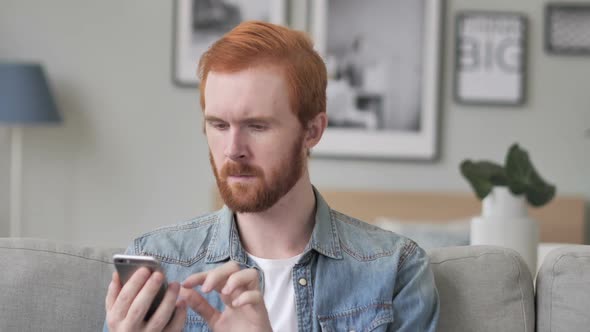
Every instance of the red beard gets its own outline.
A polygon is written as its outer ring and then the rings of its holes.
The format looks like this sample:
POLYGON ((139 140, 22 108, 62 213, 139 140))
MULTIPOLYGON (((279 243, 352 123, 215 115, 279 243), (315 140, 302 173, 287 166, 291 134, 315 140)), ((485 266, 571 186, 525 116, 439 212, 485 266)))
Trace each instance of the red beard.
POLYGON ((306 156, 302 151, 303 141, 301 137, 294 146, 289 157, 283 160, 277 168, 271 170, 268 178, 260 167, 244 163, 229 161, 224 164, 219 175, 211 153, 209 153, 210 162, 214 173, 219 191, 222 198, 226 205, 233 211, 239 213, 253 213, 265 211, 275 205, 283 196, 289 192, 301 177, 303 173, 306 156), (227 182, 228 177, 238 175, 255 177, 254 181, 249 181, 245 183, 235 183, 231 184, 227 182))

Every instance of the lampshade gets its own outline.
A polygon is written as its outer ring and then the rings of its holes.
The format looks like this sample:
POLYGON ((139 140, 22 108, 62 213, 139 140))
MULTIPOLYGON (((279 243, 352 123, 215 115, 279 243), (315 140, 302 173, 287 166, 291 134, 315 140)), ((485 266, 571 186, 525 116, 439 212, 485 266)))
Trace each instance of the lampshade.
POLYGON ((39 64, 5 63, 0 63, 0 122, 12 124, 31 124, 53 122, 61 122, 61 118, 57 111, 56 106, 42 68, 39 64))

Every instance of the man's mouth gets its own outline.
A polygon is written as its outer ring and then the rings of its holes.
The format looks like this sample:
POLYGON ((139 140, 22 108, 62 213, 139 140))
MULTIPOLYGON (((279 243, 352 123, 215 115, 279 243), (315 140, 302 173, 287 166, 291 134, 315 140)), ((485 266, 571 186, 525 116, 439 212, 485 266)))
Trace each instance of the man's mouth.
POLYGON ((234 175, 230 175, 227 177, 228 181, 248 181, 252 180, 256 178, 257 177, 253 175, 243 174, 232 174, 234 175))

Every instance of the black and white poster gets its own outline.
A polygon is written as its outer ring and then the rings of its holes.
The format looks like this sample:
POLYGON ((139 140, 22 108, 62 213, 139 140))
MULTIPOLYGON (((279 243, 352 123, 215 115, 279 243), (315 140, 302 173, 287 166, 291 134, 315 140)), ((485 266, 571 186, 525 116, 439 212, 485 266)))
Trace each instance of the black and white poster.
POLYGON ((347 0, 314 0, 312 30, 316 47, 325 60, 328 72, 327 106, 328 128, 324 137, 313 152, 319 155, 374 158, 415 159, 433 159, 436 153, 436 123, 438 108, 438 73, 440 54, 439 46, 441 26, 441 2, 434 0, 371 0, 369 5, 367 1, 347 0))
POLYGON ((201 56, 213 43, 240 23, 249 20, 258 20, 281 24, 285 24, 286 0, 176 0, 175 14, 174 77, 175 82, 180 85, 194 86, 198 85, 197 70, 198 62, 201 56))
POLYGON ((525 61, 526 19, 521 15, 509 13, 489 13, 476 12, 459 14, 457 21, 455 95, 457 102, 475 104, 518 105, 524 102, 525 61))

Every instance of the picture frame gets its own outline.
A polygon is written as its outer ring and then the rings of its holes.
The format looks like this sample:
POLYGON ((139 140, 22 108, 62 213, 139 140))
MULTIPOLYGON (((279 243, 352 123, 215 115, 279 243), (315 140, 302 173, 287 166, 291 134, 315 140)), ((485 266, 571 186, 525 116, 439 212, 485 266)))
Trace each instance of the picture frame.
POLYGON ((456 18, 454 98, 456 102, 461 104, 503 106, 517 106, 525 103, 527 42, 528 24, 526 17, 520 13, 506 12, 468 11, 459 13, 456 18))
POLYGON ((197 75, 198 62, 202 55, 213 43, 240 23, 247 20, 260 20, 282 25, 286 24, 286 0, 176 0, 174 11, 173 59, 172 80, 177 86, 192 87, 198 86, 199 82, 197 75))
POLYGON ((545 16, 544 39, 546 53, 558 55, 582 55, 586 56, 590 55, 590 4, 586 3, 548 3, 545 7, 545 16))
POLYGON ((328 73, 327 106, 328 126, 320 142, 313 150, 313 155, 324 157, 367 159, 394 159, 431 161, 437 157, 437 150, 442 18, 442 0, 372 0, 370 7, 364 1, 348 0, 314 0, 312 7, 311 32, 316 48, 326 62, 328 73))

